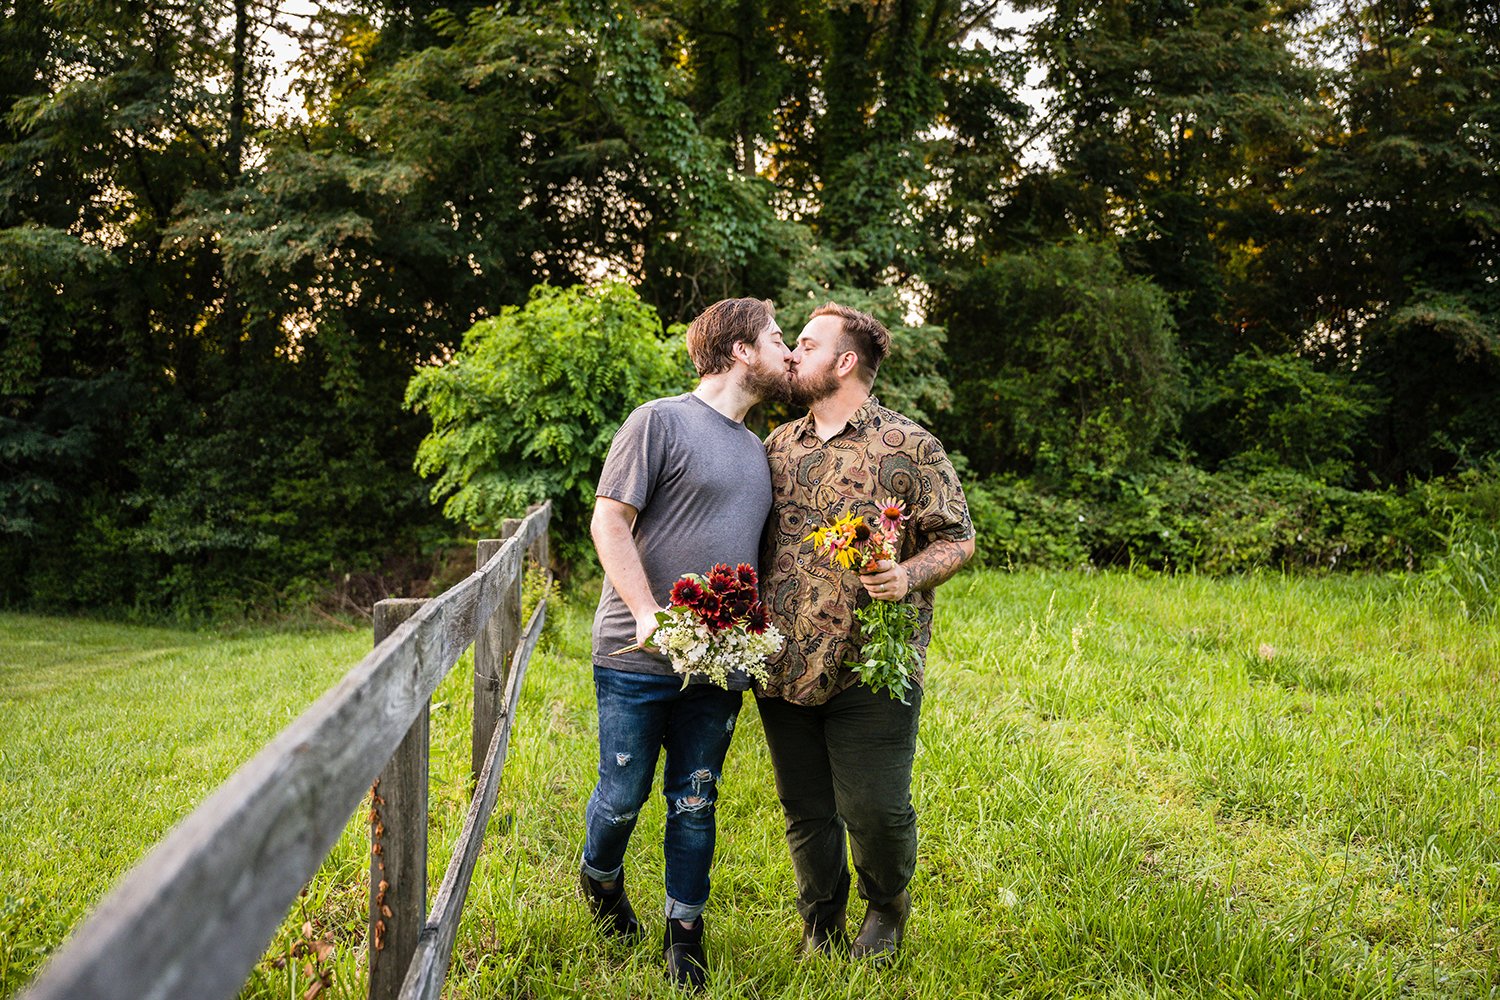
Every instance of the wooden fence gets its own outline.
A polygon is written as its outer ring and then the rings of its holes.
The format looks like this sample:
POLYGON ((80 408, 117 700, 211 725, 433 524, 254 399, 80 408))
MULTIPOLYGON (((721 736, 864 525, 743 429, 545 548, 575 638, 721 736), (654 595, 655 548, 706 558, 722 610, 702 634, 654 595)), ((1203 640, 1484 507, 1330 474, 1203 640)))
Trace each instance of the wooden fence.
POLYGON ((375 648, 335 686, 206 799, 119 882, 27 988, 28 1000, 235 997, 308 879, 316 872, 367 793, 372 796, 368 992, 373 999, 438 997, 506 755, 520 686, 546 616, 543 598, 524 627, 520 619, 522 574, 528 551, 542 568, 548 565, 549 502, 504 525, 504 538, 479 542, 477 571, 435 600, 384 600, 375 606, 375 648), (476 785, 460 838, 429 913, 426 905, 428 706, 433 691, 471 644, 475 646, 472 762, 476 785))

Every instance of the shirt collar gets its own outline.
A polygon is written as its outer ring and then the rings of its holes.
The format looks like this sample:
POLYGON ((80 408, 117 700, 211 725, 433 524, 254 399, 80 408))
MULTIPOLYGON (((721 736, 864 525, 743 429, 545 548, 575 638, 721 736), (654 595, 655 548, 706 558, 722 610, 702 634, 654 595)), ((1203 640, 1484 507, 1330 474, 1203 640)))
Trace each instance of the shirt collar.
POLYGON ((861 426, 872 419, 880 405, 876 396, 872 392, 861 406, 850 418, 847 426, 851 428, 861 426))

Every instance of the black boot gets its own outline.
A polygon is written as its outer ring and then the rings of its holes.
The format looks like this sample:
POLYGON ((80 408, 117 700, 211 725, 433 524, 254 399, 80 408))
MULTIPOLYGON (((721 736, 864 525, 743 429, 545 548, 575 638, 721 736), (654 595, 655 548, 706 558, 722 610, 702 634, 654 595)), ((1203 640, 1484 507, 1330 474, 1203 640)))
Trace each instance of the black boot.
POLYGON ((845 910, 840 908, 835 915, 826 919, 816 919, 804 922, 800 953, 803 958, 818 955, 830 955, 842 952, 848 948, 845 910))
POLYGON ((704 926, 701 914, 690 928, 684 928, 678 920, 669 917, 666 922, 663 950, 667 976, 674 984, 685 986, 695 992, 705 991, 707 984, 707 961, 702 942, 704 926))
POLYGON ((641 927, 625 892, 623 871, 616 881, 613 889, 605 890, 600 883, 584 872, 580 872, 580 884, 595 923, 606 936, 632 942, 641 936, 641 927))
POLYGON ((855 958, 865 958, 880 962, 894 958, 901 942, 911 907, 910 895, 904 890, 897 898, 884 906, 870 905, 859 932, 852 946, 851 955, 855 958))

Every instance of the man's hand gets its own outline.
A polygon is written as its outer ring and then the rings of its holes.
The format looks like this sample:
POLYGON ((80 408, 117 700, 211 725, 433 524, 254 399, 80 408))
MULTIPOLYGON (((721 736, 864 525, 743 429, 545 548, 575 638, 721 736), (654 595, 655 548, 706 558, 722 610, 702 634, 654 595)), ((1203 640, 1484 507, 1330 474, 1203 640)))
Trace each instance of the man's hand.
POLYGON ((648 648, 651 639, 658 626, 656 618, 657 610, 652 610, 636 616, 636 640, 639 647, 643 649, 648 648))
POLYGON ((884 559, 873 563, 859 578, 872 598, 887 601, 899 601, 912 591, 931 589, 952 577, 974 553, 974 539, 969 539, 959 542, 936 541, 901 564, 884 559))
POLYGON ((904 565, 890 560, 880 560, 871 564, 860 575, 860 581, 873 599, 888 601, 901 601, 910 591, 910 576, 904 565))

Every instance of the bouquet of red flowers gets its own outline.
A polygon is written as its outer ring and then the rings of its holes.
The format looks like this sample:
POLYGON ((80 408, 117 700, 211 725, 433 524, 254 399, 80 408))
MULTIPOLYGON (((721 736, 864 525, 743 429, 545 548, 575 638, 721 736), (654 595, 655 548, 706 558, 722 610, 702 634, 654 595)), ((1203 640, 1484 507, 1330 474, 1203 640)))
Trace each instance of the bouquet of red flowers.
MULTIPOLYGON (((905 705, 911 672, 918 666, 914 642, 917 632, 916 609, 911 604, 874 599, 866 606, 855 610, 855 617, 860 625, 862 659, 846 663, 873 692, 885 691, 905 705)), ((810 540, 833 564, 860 573, 881 560, 895 561, 900 525, 910 517, 903 502, 895 498, 888 498, 881 503, 877 524, 872 524, 852 511, 847 512, 829 525, 815 529, 802 540, 810 540)))
POLYGON ((772 623, 758 596, 756 570, 743 563, 734 568, 717 563, 706 576, 691 573, 678 580, 672 589, 669 608, 657 613, 658 627, 650 640, 668 656, 675 671, 683 676, 684 688, 693 675, 700 675, 726 689, 731 675, 739 670, 764 683, 770 679, 764 661, 782 648, 784 637, 772 623))

